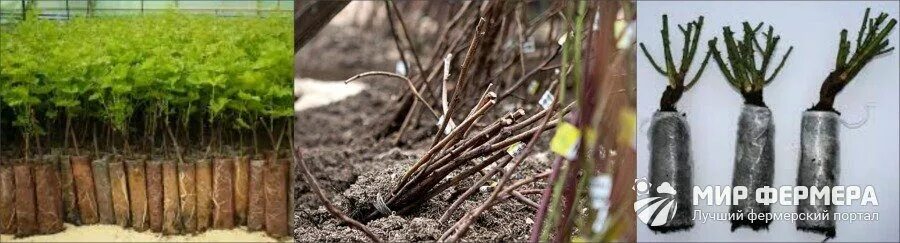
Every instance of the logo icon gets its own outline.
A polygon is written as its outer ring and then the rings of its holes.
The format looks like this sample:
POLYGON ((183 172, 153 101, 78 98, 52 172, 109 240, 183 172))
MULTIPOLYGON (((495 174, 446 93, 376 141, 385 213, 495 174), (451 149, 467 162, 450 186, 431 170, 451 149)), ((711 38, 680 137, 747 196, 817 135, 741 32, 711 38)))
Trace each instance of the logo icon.
MULTIPOLYGON (((649 196, 639 200, 634 203, 634 209, 637 214, 640 221, 651 226, 660 226, 665 224, 673 218, 677 209, 677 203, 674 198, 676 192, 669 182, 664 182, 656 187, 657 197, 649 196)), ((638 195, 647 195, 652 185, 646 178, 635 179, 635 184, 633 188, 638 195)))

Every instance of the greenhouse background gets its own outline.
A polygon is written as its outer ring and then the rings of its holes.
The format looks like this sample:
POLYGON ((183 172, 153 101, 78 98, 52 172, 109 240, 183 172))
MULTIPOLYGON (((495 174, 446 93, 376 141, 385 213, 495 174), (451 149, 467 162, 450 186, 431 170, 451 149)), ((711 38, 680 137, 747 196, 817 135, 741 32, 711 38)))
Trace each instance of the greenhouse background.
POLYGON ((127 0, 123 1, 107 0, 0 0, 0 23, 9 23, 21 20, 25 11, 32 6, 38 8, 40 18, 65 20, 72 17, 93 16, 126 15, 160 12, 172 9, 176 9, 182 12, 192 13, 213 14, 219 16, 229 16, 266 15, 274 13, 290 13, 294 8, 294 2, 290 0, 248 0, 244 1, 236 0, 199 1, 171 0, 127 0))

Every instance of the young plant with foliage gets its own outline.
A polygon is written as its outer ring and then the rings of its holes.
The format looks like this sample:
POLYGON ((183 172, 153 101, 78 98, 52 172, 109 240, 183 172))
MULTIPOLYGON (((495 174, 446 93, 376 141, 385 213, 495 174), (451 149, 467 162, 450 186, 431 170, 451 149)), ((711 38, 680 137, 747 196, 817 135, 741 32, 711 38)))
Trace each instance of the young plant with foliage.
MULTIPOLYGON (((897 23, 896 19, 888 20, 888 16, 885 12, 873 18, 868 17, 871 9, 867 9, 860 27, 856 41, 856 49, 850 54, 851 44, 847 36, 847 29, 842 30, 840 34, 840 41, 836 59, 835 69, 827 76, 822 85, 819 94, 819 100, 814 106, 803 113, 801 124, 800 157, 797 182, 798 186, 804 186, 833 187, 840 184, 839 180, 840 176, 840 113, 834 109, 834 100, 838 93, 857 76, 864 66, 870 62, 877 56, 889 52, 895 48, 889 46, 887 38, 897 23)), ((796 221, 797 229, 823 234, 829 238, 834 237, 836 233, 836 221, 832 218, 809 218, 796 221)), ((818 198, 801 199, 797 208, 797 213, 820 214, 834 212, 834 205, 824 203, 826 199, 818 198)))
POLYGON ((772 66, 772 61, 776 47, 781 38, 773 33, 773 27, 769 26, 767 31, 762 34, 765 39, 764 45, 760 45, 757 35, 764 23, 759 23, 756 27, 752 27, 747 21, 742 24, 744 34, 742 40, 735 40, 733 31, 727 26, 723 27, 723 38, 728 56, 726 63, 717 47, 717 37, 709 41, 709 50, 726 80, 729 84, 740 92, 744 99, 745 103, 762 107, 766 107, 763 98, 763 87, 771 83, 782 68, 793 49, 791 46, 781 59, 780 63, 767 78, 766 74, 772 66), (758 64, 756 58, 761 58, 758 64))
POLYGON ((3 134, 12 140, 6 144, 20 144, 23 156, 46 153, 49 147, 66 147, 80 153, 79 146, 94 144, 97 150, 128 155, 133 153, 152 154, 162 151, 170 155, 167 145, 185 145, 189 149, 224 152, 226 144, 241 152, 246 148, 245 140, 254 142, 253 148, 277 149, 281 137, 290 126, 292 113, 292 58, 290 54, 292 33, 289 16, 219 18, 211 16, 170 13, 153 15, 93 18, 78 18, 64 22, 40 20, 35 17, 0 30, 0 88, 0 110, 3 120, 0 124, 4 131, 16 131, 17 135, 3 134), (268 142, 270 146, 256 145, 258 138, 268 142))
POLYGON ((694 59, 696 53, 703 24, 703 18, 701 15, 696 21, 692 21, 687 24, 687 28, 679 24, 678 27, 682 34, 684 39, 680 64, 676 66, 671 49, 671 43, 669 35, 668 19, 667 15, 663 15, 662 20, 663 26, 660 32, 663 42, 664 52, 665 70, 658 65, 647 50, 643 42, 639 46, 655 70, 667 78, 668 84, 664 92, 660 101, 660 111, 676 111, 675 105, 684 93, 692 88, 702 74, 708 62, 711 53, 707 53, 702 62, 700 67, 694 77, 690 79, 689 83, 685 84, 686 77, 694 59))
MULTIPOLYGON (((728 64, 716 47, 717 37, 709 42, 709 49, 726 81, 742 95, 745 102, 739 117, 736 141, 735 161, 732 185, 745 187, 750 191, 772 186, 774 170, 774 126, 771 112, 763 100, 763 87, 771 83, 784 65, 794 47, 790 47, 781 59, 781 63, 767 77, 767 72, 773 65, 774 52, 781 37, 774 34, 774 29, 771 25, 763 35, 765 42, 763 46, 757 38, 764 23, 760 23, 754 28, 747 22, 743 22, 743 38, 737 41, 729 26, 723 27, 728 64)), ((730 213, 743 216, 731 219, 733 230, 739 227, 746 226, 756 230, 768 227, 772 220, 749 220, 749 213, 770 213, 772 208, 768 205, 756 203, 756 196, 752 195, 747 199, 730 206, 730 213)))
POLYGON ((898 22, 896 19, 889 19, 887 13, 882 13, 873 18, 869 17, 870 9, 867 8, 856 38, 856 47, 851 54, 851 42, 847 39, 848 29, 843 29, 840 34, 840 42, 835 64, 835 69, 827 76, 822 85, 819 94, 819 101, 809 110, 814 111, 828 111, 837 112, 834 108, 834 100, 838 93, 855 78, 865 65, 872 61, 875 57, 892 51, 895 47, 890 47, 887 38, 898 22))

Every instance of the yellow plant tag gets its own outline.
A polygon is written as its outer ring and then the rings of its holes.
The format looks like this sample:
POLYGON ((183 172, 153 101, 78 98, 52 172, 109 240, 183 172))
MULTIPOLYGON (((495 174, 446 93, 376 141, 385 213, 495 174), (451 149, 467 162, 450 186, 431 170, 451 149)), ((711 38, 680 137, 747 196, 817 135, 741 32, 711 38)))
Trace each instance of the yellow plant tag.
POLYGON ((629 108, 624 110, 620 111, 619 118, 619 122, 620 124, 619 129, 619 133, 617 138, 617 142, 625 145, 634 146, 634 139, 636 131, 636 118, 635 111, 629 108))
POLYGON ((525 144, 521 142, 516 142, 518 143, 511 144, 511 145, 507 147, 506 151, 510 156, 514 157, 518 155, 522 150, 523 149, 525 144))
POLYGON ((561 122, 558 126, 555 134, 550 143, 551 151, 565 157, 569 160, 574 160, 576 155, 577 150, 581 135, 581 131, 575 126, 567 122, 561 122))
POLYGON ((585 130, 584 135, 586 143, 587 141, 588 147, 586 148, 593 148, 596 143, 597 139, 597 135, 595 129, 591 127, 586 127, 585 130))

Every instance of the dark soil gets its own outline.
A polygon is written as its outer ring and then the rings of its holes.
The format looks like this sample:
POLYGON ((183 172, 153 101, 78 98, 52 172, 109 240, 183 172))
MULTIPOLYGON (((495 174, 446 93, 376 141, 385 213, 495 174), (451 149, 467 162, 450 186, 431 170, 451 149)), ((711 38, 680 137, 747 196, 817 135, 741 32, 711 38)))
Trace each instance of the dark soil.
MULTIPOLYGON (((295 142, 303 150, 304 158, 310 169, 334 204, 352 217, 359 219, 374 208, 373 203, 379 195, 388 195, 396 180, 424 153, 437 129, 433 118, 423 116, 419 128, 408 131, 405 141, 409 145, 393 146, 395 134, 376 141, 373 134, 383 127, 384 115, 396 102, 398 94, 402 92, 395 82, 363 79, 356 82, 366 82, 370 86, 359 94, 327 106, 302 111, 297 114, 298 123, 295 135, 295 142)), ((486 188, 475 194, 455 212, 448 222, 437 222, 440 216, 462 192, 469 188, 475 179, 470 179, 455 188, 451 188, 424 204, 419 210, 408 215, 394 215, 378 219, 367 223, 374 233, 387 242, 434 241, 466 212, 477 206, 488 196, 492 189, 486 188)), ((344 225, 328 213, 303 180, 301 176, 297 176, 294 184, 296 197, 294 219, 297 226, 293 234, 298 241, 325 242, 348 242, 369 241, 362 233, 344 225)), ((485 242, 526 241, 531 227, 531 219, 536 211, 511 198, 483 214, 474 224, 464 239, 468 241, 485 242)), ((515 179, 549 168, 547 154, 536 154, 525 161, 515 179)), ((493 185, 500 178, 496 176, 488 185, 493 185)), ((538 201, 538 195, 530 195, 531 200, 538 201)), ((544 186, 540 184, 526 187, 544 186)))
POLYGON ((295 72, 305 77, 327 80, 343 80, 357 73, 368 71, 394 71, 396 62, 401 58, 396 49, 394 42, 389 31, 380 26, 369 30, 363 30, 353 26, 342 26, 328 25, 315 37, 295 55, 295 72))

